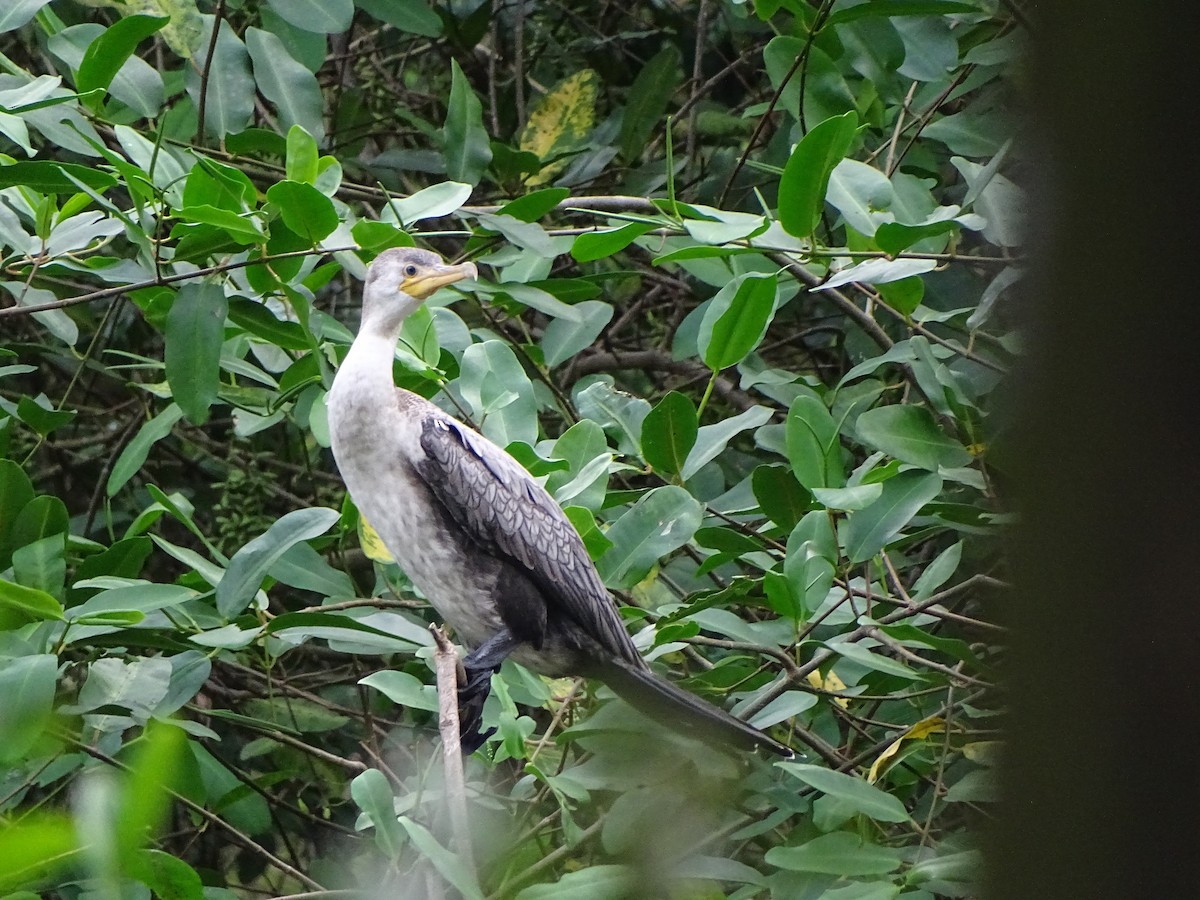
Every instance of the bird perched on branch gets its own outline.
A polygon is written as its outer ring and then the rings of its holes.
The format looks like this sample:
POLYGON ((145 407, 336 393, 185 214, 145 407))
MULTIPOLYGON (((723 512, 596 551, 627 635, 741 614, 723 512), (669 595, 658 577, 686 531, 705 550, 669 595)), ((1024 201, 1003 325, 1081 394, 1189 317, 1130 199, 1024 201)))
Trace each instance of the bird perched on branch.
POLYGON ((464 751, 473 752, 487 737, 478 730, 492 674, 508 656, 536 672, 552 676, 579 675, 598 678, 638 709, 681 730, 740 748, 761 747, 787 757, 792 751, 759 730, 653 674, 638 653, 576 530, 550 495, 502 449, 421 397, 394 386, 393 369, 396 343, 404 320, 439 288, 477 275, 474 264, 449 265, 433 251, 400 247, 382 252, 369 267, 365 283, 360 330, 335 378, 327 403, 333 453, 350 495, 404 571, 470 650, 463 662, 467 678, 459 693, 464 751))

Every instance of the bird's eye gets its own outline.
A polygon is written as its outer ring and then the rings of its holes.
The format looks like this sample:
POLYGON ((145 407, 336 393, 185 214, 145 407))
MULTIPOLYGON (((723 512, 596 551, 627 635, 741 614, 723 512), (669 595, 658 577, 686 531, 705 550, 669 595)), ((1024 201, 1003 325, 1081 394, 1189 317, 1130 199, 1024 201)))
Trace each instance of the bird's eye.
POLYGON ((417 266, 410 264, 404 268, 404 274, 409 277, 414 277, 417 273, 417 266))

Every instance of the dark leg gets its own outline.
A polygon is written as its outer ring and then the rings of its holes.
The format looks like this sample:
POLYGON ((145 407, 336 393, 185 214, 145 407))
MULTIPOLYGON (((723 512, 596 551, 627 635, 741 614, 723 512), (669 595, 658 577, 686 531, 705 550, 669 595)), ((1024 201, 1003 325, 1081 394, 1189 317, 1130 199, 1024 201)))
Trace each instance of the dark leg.
POLYGON ((494 732, 494 727, 481 734, 482 707, 490 691, 490 676, 498 670, 503 661, 520 643, 507 628, 503 628, 469 654, 463 661, 466 681, 459 687, 458 696, 461 747, 464 755, 469 755, 481 746, 494 732))

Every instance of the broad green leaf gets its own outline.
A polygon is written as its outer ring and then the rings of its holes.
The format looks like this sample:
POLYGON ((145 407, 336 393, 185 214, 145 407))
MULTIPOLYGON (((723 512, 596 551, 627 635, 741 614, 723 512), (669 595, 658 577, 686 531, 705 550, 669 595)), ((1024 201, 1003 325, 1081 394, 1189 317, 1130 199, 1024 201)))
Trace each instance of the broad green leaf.
POLYGON ((189 420, 196 424, 202 424, 208 419, 210 405, 217 399, 221 346, 223 342, 227 307, 225 292, 220 284, 209 282, 191 282, 183 286, 176 295, 167 316, 165 332, 165 373, 175 401, 189 420))
POLYGON ((0 189, 16 186, 23 186, 44 194, 75 193, 79 188, 73 178, 99 193, 117 185, 117 179, 98 169, 74 163, 66 163, 47 160, 17 161, 7 165, 0 165, 0 189))
POLYGON ((135 853, 150 839, 154 838, 167 820, 173 800, 170 792, 180 780, 180 765, 188 735, 181 729, 162 721, 150 721, 132 751, 120 798, 120 814, 116 822, 115 835, 118 853, 125 857, 135 853))
POLYGON ((878 499, 882 495, 883 487, 882 483, 873 483, 841 488, 813 488, 812 493, 816 500, 829 509, 843 510, 847 511, 863 509, 878 499))
MULTIPOLYGON (((68 813, 48 812, 33 810, 22 815, 19 822, 8 824, 0 830, 0 888, 7 892, 19 887, 35 887, 43 885, 49 876, 56 876, 60 869, 66 869, 77 860, 80 841, 77 837, 73 819, 68 813)), ((40 895, 29 891, 8 894, 14 900, 32 900, 40 895)))
POLYGON ((40 8, 47 4, 50 0, 8 0, 4 8, 0 10, 0 34, 15 30, 21 27, 31 20, 40 8))
POLYGON ((814 765, 789 762, 781 762, 776 765, 821 792, 851 805, 857 812, 877 821, 898 823, 911 821, 907 811, 899 799, 858 777, 814 765))
POLYGON ((858 417, 855 427, 859 439, 864 443, 894 458, 935 473, 941 467, 955 467, 968 465, 973 458, 960 443, 945 435, 926 408, 912 405, 890 405, 868 410, 858 417))
POLYGON ((535 222, 528 222, 509 216, 479 212, 475 215, 481 226, 491 231, 498 232, 514 245, 548 259, 555 257, 559 252, 558 241, 550 237, 544 229, 535 222))
POLYGON ((649 223, 631 222, 615 229, 591 232, 587 232, 576 237, 571 249, 571 255, 577 262, 588 262, 608 257, 628 246, 637 238, 650 231, 654 227, 649 223))
POLYGON ((77 704, 64 707, 62 711, 73 714, 90 713, 89 724, 100 732, 118 732, 133 724, 145 724, 167 692, 171 673, 171 663, 163 657, 140 657, 128 662, 114 656, 99 658, 89 665, 87 679, 80 690, 77 704), (129 712, 129 716, 92 711, 111 706, 121 707, 129 712))
POLYGON ((439 707, 436 687, 422 682, 410 673, 392 670, 384 670, 360 679, 358 683, 378 690, 394 702, 404 707, 432 711, 437 711, 439 707))
POLYGON ((560 365, 591 345, 612 319, 615 310, 611 304, 600 300, 585 300, 571 307, 576 316, 575 320, 556 317, 549 322, 542 336, 541 345, 546 366, 550 368, 560 365))
POLYGON ((873 651, 859 644, 847 641, 831 641, 824 642, 826 647, 844 657, 866 668, 886 674, 911 680, 920 680, 923 676, 908 665, 873 651))
POLYGON ((319 152, 316 140, 311 132, 297 123, 289 128, 286 141, 286 180, 308 184, 312 184, 318 176, 319 152))
POLYGON ((14 549, 12 555, 12 569, 15 580, 20 584, 43 591, 57 598, 63 597, 66 573, 66 543, 64 534, 59 533, 46 536, 14 549))
POLYGON ((352 20, 354 8, 353 0, 268 0, 271 6, 283 19, 301 30, 329 34, 339 34, 348 30, 352 20))
POLYGON ((879 553, 911 520, 924 505, 936 497, 941 490, 942 480, 938 475, 931 473, 908 471, 900 473, 884 482, 882 496, 868 507, 851 513, 842 533, 846 554, 851 563, 863 562, 879 553))
POLYGON ((750 273, 734 279, 714 297, 703 317, 698 338, 698 349, 705 364, 716 373, 742 361, 761 341, 774 315, 777 280, 775 273, 765 275, 750 273))
POLYGON ((815 611, 824 603, 833 584, 835 565, 839 559, 839 552, 829 514, 821 510, 815 510, 804 515, 791 532, 787 541, 784 572, 794 595, 802 601, 804 609, 810 612, 815 611))
MULTIPOLYGON (((7 459, 0 459, 0 548, 4 547, 4 541, 8 531, 19 512, 34 498, 35 494, 32 483, 21 467, 17 463, 7 459)), ((5 562, 0 558, 0 566, 5 562)))
POLYGON ((443 143, 447 174, 452 181, 462 182, 473 186, 477 184, 491 159, 492 152, 482 116, 482 106, 456 60, 451 59, 452 83, 443 134, 443 143))
POLYGON ((297 645, 314 638, 328 641, 331 647, 341 652, 362 653, 411 653, 422 644, 416 643, 407 636, 400 636, 341 614, 314 612, 295 612, 282 614, 272 619, 265 632, 291 645, 297 645))
POLYGON ((472 867, 467 865, 459 857, 443 847, 426 827, 402 815, 399 822, 416 848, 458 892, 466 900, 484 900, 484 896, 473 873, 472 867))
POLYGON ((837 424, 822 402, 811 395, 803 394, 796 398, 790 407, 786 424, 787 453, 792 469, 801 485, 810 489, 821 487, 841 487, 845 481, 837 424))
POLYGON ((279 115, 281 127, 301 126, 312 136, 319 139, 324 135, 323 114, 323 100, 319 85, 313 72, 292 57, 280 39, 270 32, 251 27, 245 30, 246 48, 250 57, 258 89, 268 101, 274 104, 279 115))
MULTIPOLYGON (((241 131, 251 121, 256 85, 251 73, 249 57, 244 45, 234 32, 230 23, 222 19, 214 52, 205 87, 197 66, 184 66, 186 89, 194 105, 199 108, 201 91, 205 93, 205 121, 202 126, 207 133, 219 139, 229 134, 241 131)), ((204 29, 203 43, 207 46, 215 22, 211 15, 203 15, 204 29)))
MULTIPOLYGON (((120 19, 110 26, 88 46, 77 72, 75 80, 77 89, 81 94, 98 89, 107 90, 118 72, 143 40, 158 31, 169 21, 169 17, 156 17, 145 15, 130 15, 120 19)), ((96 99, 90 104, 94 110, 100 108, 100 99, 96 99)))
POLYGON ((608 529, 605 536, 614 544, 599 561, 598 568, 606 583, 616 589, 625 589, 641 581, 658 561, 689 541, 702 522, 702 506, 688 491, 673 485, 653 489, 645 494, 608 529))
POLYGON ((844 876, 861 876, 887 873, 899 869, 904 855, 899 849, 888 848, 862 840, 858 835, 840 831, 819 836, 800 846, 771 848, 765 855, 766 862, 784 869, 844 876))
POLYGON ((566 188, 547 188, 535 191, 504 204, 495 214, 508 216, 526 222, 534 222, 557 207, 559 203, 570 195, 570 191, 566 188))
POLYGON ((532 445, 538 438, 537 408, 532 386, 515 354, 504 341, 488 340, 468 347, 462 357, 460 378, 458 384, 464 398, 470 405, 482 432, 501 447, 519 441, 532 445))
POLYGON ((698 419, 694 404, 687 396, 672 390, 648 413, 642 423, 641 438, 642 457, 651 467, 664 476, 674 476, 680 473, 696 441, 698 430, 698 419))
POLYGON ((840 9, 832 13, 825 21, 823 27, 825 28, 867 17, 888 17, 963 14, 973 14, 978 12, 978 8, 970 3, 958 2, 954 0, 886 0, 886 2, 872 2, 840 9))
POLYGON ((152 849, 137 849, 128 856, 125 863, 130 876, 150 888, 154 895, 165 900, 205 900, 204 886, 200 876, 192 867, 182 860, 168 853, 152 849))
POLYGON ((106 487, 107 496, 112 497, 138 472, 146 461, 154 444, 168 435, 175 424, 184 414, 178 403, 173 403, 143 425, 135 436, 124 448, 112 468, 106 487))
POLYGON ((69 530, 69 518, 65 504, 58 496, 39 495, 25 505, 11 522, 7 542, 14 550, 53 535, 65 536, 69 530))
POLYGON ((876 284, 884 284, 927 273, 937 267, 935 261, 926 259, 908 259, 890 260, 889 259, 869 259, 841 270, 834 274, 814 290, 824 290, 839 287, 847 283, 876 284))
POLYGON ((0 578, 0 613, 6 611, 19 614, 26 619, 56 621, 62 621, 64 614, 63 607, 55 597, 45 591, 35 588, 13 583, 0 578))
POLYGON ((0 659, 0 695, 5 699, 0 705, 0 761, 9 764, 16 762, 39 740, 52 712, 58 669, 58 658, 51 653, 0 659))
POLYGON ((857 160, 843 158, 834 168, 829 178, 826 201, 841 213, 846 223, 862 235, 872 236, 880 223, 893 220, 893 214, 887 211, 892 204, 894 197, 894 187, 882 171, 857 160))
POLYGON ((341 518, 336 510, 316 507, 292 511, 280 518, 263 534, 249 542, 232 557, 227 568, 216 589, 217 610, 225 619, 239 614, 250 603, 268 572, 283 555, 295 544, 321 535, 341 518))
POLYGON ((778 212, 780 221, 788 232, 798 237, 808 237, 819 225, 832 171, 846 157, 858 125, 858 115, 852 111, 821 122, 804 136, 792 152, 780 178, 778 212))
POLYGON ((471 185, 453 181, 433 185, 423 189, 408 197, 396 200, 389 200, 388 207, 404 227, 408 227, 420 220, 445 216, 460 208, 470 196, 472 189, 471 185))
POLYGON ((752 490, 761 510, 771 521, 784 530, 791 530, 812 507, 810 495, 798 481, 790 468, 776 465, 760 465, 752 473, 752 490))
POLYGON ((375 842, 388 860, 397 858, 404 844, 404 837, 398 823, 394 805, 394 795, 387 777, 377 769, 369 769, 356 776, 350 783, 351 797, 375 827, 375 842))
POLYGON ((640 882, 637 870, 631 866, 610 864, 592 866, 565 874, 554 883, 533 885, 522 890, 516 896, 516 900, 610 900, 638 895, 637 887, 640 882))
POLYGON ((818 697, 810 692, 793 690, 784 692, 757 712, 750 720, 750 724, 762 730, 793 718, 817 705, 818 697))
POLYGON ((267 190, 267 199, 278 208, 285 224, 292 232, 306 238, 315 245, 330 234, 338 227, 339 219, 332 202, 328 197, 309 184, 292 181, 284 181, 277 183, 267 190))
POLYGON ((357 0, 356 5, 368 14, 405 32, 432 38, 439 37, 443 32, 444 28, 442 19, 426 0, 357 0))
POLYGON ((768 422, 773 414, 772 410, 763 406, 754 406, 735 416, 729 417, 711 425, 702 426, 698 430, 695 443, 680 473, 685 480, 690 479, 700 471, 704 466, 722 453, 732 438, 745 431, 758 428, 768 422))
POLYGON ((618 139, 622 157, 628 162, 635 162, 641 155, 649 138, 662 123, 669 102, 680 80, 681 53, 674 43, 667 43, 639 72, 629 90, 618 139))
POLYGON ((134 611, 144 613, 174 607, 200 596, 199 592, 184 585, 141 583, 114 587, 101 591, 81 604, 70 608, 66 617, 73 620, 80 617, 97 615, 105 613, 134 611))

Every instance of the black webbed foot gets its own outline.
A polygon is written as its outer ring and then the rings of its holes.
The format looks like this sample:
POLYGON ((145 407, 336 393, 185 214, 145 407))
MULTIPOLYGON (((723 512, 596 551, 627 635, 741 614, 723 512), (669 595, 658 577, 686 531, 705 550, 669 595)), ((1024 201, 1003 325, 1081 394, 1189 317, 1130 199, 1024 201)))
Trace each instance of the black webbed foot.
POLYGON ((490 691, 492 674, 498 671, 502 662, 518 643, 507 629, 503 629, 469 654, 462 662, 458 699, 460 743, 463 754, 468 756, 483 745, 487 739, 497 731, 495 727, 481 732, 483 708, 490 691))

